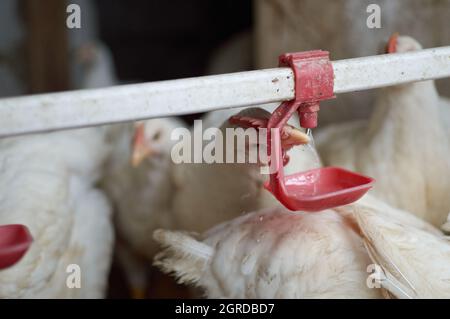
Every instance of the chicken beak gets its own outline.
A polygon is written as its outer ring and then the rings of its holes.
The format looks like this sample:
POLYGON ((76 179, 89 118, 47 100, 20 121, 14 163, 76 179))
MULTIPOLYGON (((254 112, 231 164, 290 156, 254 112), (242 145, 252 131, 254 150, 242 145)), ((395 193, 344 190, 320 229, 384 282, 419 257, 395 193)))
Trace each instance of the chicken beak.
POLYGON ((133 139, 133 146, 131 159, 131 163, 133 167, 135 167, 139 166, 142 161, 146 158, 152 154, 152 149, 148 146, 147 146, 145 142, 144 129, 144 124, 140 124, 136 127, 133 139))
POLYGON ((309 143, 310 139, 307 134, 294 127, 286 125, 283 132, 287 133, 287 137, 281 140, 282 145, 283 149, 288 149, 292 147, 293 146, 307 144, 309 143))

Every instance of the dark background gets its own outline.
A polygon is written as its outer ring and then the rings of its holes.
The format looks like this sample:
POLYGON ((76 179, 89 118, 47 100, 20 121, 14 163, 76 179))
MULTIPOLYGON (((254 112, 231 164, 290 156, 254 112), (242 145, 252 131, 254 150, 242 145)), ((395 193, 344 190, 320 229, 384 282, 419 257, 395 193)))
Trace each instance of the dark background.
POLYGON ((109 0, 96 0, 98 12, 100 37, 112 50, 119 78, 124 81, 129 80, 153 81, 203 75, 212 50, 235 33, 251 28, 252 23, 252 2, 248 0, 223 1, 209 0, 188 1, 184 0, 158 1, 141 0, 137 1, 109 0))

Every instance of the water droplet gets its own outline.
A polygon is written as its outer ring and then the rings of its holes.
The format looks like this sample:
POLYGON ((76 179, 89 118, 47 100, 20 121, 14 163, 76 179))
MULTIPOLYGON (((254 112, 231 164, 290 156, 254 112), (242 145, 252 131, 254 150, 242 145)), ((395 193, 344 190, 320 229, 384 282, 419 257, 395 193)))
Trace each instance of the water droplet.
POLYGON ((308 143, 311 144, 312 147, 316 147, 315 146, 314 138, 312 133, 312 129, 308 128, 306 133, 309 138, 310 142, 308 143))
MULTIPOLYGON (((306 146, 312 154, 313 158, 313 167, 311 168, 318 168, 322 166, 321 161, 316 149, 313 135, 312 131, 313 130, 308 128, 306 132, 310 140, 310 141, 306 146)), ((313 179, 314 190, 313 191, 315 195, 317 191, 318 180, 320 179, 320 171, 319 169, 314 176, 311 176, 313 179)))

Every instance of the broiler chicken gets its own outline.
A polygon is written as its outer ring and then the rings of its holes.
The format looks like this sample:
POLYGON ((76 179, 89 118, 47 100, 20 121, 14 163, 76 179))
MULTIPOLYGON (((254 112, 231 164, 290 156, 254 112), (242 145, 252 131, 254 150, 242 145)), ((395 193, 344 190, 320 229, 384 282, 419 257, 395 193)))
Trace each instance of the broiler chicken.
POLYGON ((202 288, 208 298, 382 298, 380 289, 369 289, 366 283, 369 273, 365 270, 371 262, 358 233, 346 219, 334 211, 330 210, 314 213, 291 212, 282 207, 275 207, 247 214, 213 228, 199 237, 182 232, 159 230, 154 233, 154 237, 165 249, 155 257, 155 264, 168 273, 172 273, 178 278, 180 283, 190 283, 202 288))
POLYGON ((392 207, 367 194, 359 203, 317 213, 290 212, 280 207, 251 213, 218 226, 200 236, 190 233, 159 230, 153 234, 165 249, 155 257, 155 265, 179 278, 179 282, 193 284, 205 290, 205 295, 210 298, 379 298, 386 295, 384 290, 369 289, 367 285, 371 262, 384 266, 390 274, 381 278, 382 287, 398 298, 447 297, 446 274, 433 276, 434 284, 429 286, 423 279, 429 265, 438 270, 443 267, 450 246, 436 228, 411 214, 392 207), (409 272, 398 279, 398 266, 402 270, 406 267, 409 272), (436 247, 436 251, 426 252, 429 244, 436 247), (376 246, 378 255, 374 254, 372 245, 376 246), (362 248, 363 241, 369 252, 362 248), (409 290, 405 289, 405 279, 409 290))
MULTIPOLYGON (((223 155, 227 152, 233 152, 236 157, 239 152, 245 152, 243 158, 247 159, 245 163, 194 163, 188 163, 174 164, 172 169, 176 191, 173 201, 173 212, 175 220, 175 227, 191 231, 203 231, 219 223, 237 216, 241 214, 259 209, 280 205, 272 195, 263 188, 263 184, 268 176, 260 173, 261 162, 249 163, 248 154, 253 150, 256 154, 258 145, 249 142, 244 149, 237 149, 236 145, 232 150, 223 143, 223 155)), ((259 108, 249 108, 237 113, 233 125, 227 118, 220 128, 225 142, 227 134, 232 134, 227 128, 234 128, 241 127, 248 120, 260 123, 262 128, 269 117, 271 113, 259 108)), ((308 144, 309 140, 307 135, 287 124, 285 128, 287 141, 284 147, 286 152, 294 145, 308 144)), ((293 156, 290 160, 288 166, 303 164, 311 158, 304 156, 293 156)), ((206 124, 207 128, 214 124, 206 124)))
POLYGON ((0 297, 17 298, 99 298, 104 297, 112 254, 113 235, 109 204, 104 195, 93 187, 100 174, 100 168, 108 152, 103 135, 97 128, 5 139, 0 140, 0 223, 22 223, 28 225, 34 241, 29 250, 19 262, 10 268, 0 272, 0 297), (70 288, 66 282, 72 265, 79 266, 81 287, 70 288))
POLYGON ((73 83, 74 87, 78 89, 91 89, 111 86, 119 84, 116 74, 112 54, 107 46, 100 42, 93 42, 91 43, 85 43, 76 50, 75 55, 75 60, 73 64, 74 68, 73 72, 74 76, 73 83))
MULTIPOLYGON (((450 162, 448 158, 450 154, 450 134, 442 120, 440 100, 433 81, 425 81, 384 88, 380 91, 374 107, 374 113, 368 122, 362 121, 331 126, 320 131, 316 136, 316 145, 325 164, 344 167, 374 177, 377 181, 373 191, 374 195, 394 206, 413 213, 438 227, 444 222, 450 210, 450 162)), ((394 37, 390 41, 390 51, 405 52, 419 49, 422 47, 411 37, 394 37)))
MULTIPOLYGON (((29 250, 18 264, 0 273, 0 297, 17 298, 101 298, 105 296, 111 260, 114 235, 112 226, 110 205, 103 193, 94 187, 102 173, 102 165, 110 150, 106 144, 105 131, 101 127, 46 134, 0 140, 0 222, 25 223, 35 239, 29 250), (70 288, 66 283, 72 266, 79 266, 81 288, 70 288)), ((86 46, 77 51, 77 70, 83 70, 83 75, 76 85, 77 89, 110 85, 101 79, 98 62, 94 55, 89 55, 95 62, 88 60, 88 52, 97 52, 86 46)))
POLYGON ((145 296, 147 285, 147 272, 148 260, 152 259, 157 247, 152 238, 152 232, 159 227, 171 228, 173 223, 173 217, 171 213, 171 201, 174 190, 171 175, 171 150, 174 143, 171 139, 172 129, 184 127, 182 122, 174 118, 161 118, 117 126, 114 131, 110 131, 109 136, 110 142, 113 146, 113 150, 105 166, 105 175, 102 181, 102 187, 113 202, 115 207, 115 223, 118 234, 118 243, 117 247, 118 259, 124 270, 130 285, 131 293, 134 298, 141 298, 145 296))
MULTIPOLYGON (((165 249, 155 257, 155 264, 164 271, 175 275, 181 283, 193 284, 203 289, 208 298, 378 298, 390 296, 387 292, 397 297, 420 297, 445 295, 442 284, 447 280, 445 276, 438 284, 438 293, 430 293, 427 287, 412 295, 411 291, 405 291, 403 280, 408 277, 395 278, 393 268, 383 266, 392 260, 392 253, 398 251, 399 265, 405 267, 400 261, 408 255, 415 259, 413 263, 421 263, 420 271, 411 274, 411 280, 416 280, 425 273, 429 257, 433 257, 437 271, 441 263, 432 252, 421 256, 420 249, 426 249, 426 244, 414 253, 415 242, 410 237, 420 234, 425 242, 437 247, 439 252, 447 252, 448 244, 438 230, 424 221, 404 211, 395 208, 367 194, 359 203, 315 213, 291 212, 282 207, 277 206, 253 212, 224 223, 200 235, 178 231, 157 230, 153 236, 165 249), (373 263, 382 265, 382 269, 390 274, 381 278, 381 289, 369 288, 368 284, 373 263), (407 233, 388 231, 397 224, 407 229, 407 233), (377 236, 384 236, 384 229, 388 238, 379 241, 371 232, 376 232, 377 236)), ((239 191, 229 188, 220 196, 239 196, 239 191)), ((239 183, 250 186, 253 181, 243 174, 239 183)), ((195 211, 192 223, 201 221, 201 210, 195 211)), ((221 201, 219 194, 212 202, 221 201)), ((245 162, 244 167, 250 168, 250 164, 245 162)), ((228 206, 230 210, 235 209, 233 204, 228 206)), ((211 207, 211 215, 215 212, 211 207)))
POLYGON ((409 213, 395 208, 367 194, 361 202, 316 213, 291 212, 279 207, 253 212, 217 226, 201 235, 179 231, 157 230, 154 235, 164 248, 155 258, 155 264, 165 271, 177 277, 180 283, 192 284, 202 288, 207 298, 379 298, 383 297, 412 298, 448 298, 450 290, 448 283, 450 276, 447 265, 450 260, 450 244, 438 229, 409 213))
MULTIPOLYGON (((165 272, 174 274, 181 283, 193 284, 203 289, 207 297, 212 298, 377 298, 394 296, 401 298, 420 297, 443 297, 447 295, 446 286, 447 272, 439 273, 450 246, 441 233, 435 227, 407 212, 393 207, 370 195, 366 195, 358 203, 316 213, 291 212, 282 207, 277 206, 253 212, 224 223, 200 235, 178 231, 156 230, 153 237, 165 248, 155 258, 155 264, 165 272), (372 278, 372 267, 379 264, 383 272, 375 275, 380 288, 368 285, 372 278), (424 280, 428 266, 436 271, 432 285, 427 285, 424 280), (428 245, 435 247, 436 251, 426 252, 428 245)), ((224 197, 233 190, 227 188, 224 197)), ((242 184, 248 176, 241 179, 242 184)), ((195 216, 202 216, 195 211, 195 216)))

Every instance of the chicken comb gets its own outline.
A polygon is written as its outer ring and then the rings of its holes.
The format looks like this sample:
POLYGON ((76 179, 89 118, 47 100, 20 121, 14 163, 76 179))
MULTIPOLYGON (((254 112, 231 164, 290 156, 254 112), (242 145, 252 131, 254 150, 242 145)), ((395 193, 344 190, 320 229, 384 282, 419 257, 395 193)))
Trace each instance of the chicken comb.
POLYGON ((257 118, 245 116, 236 116, 238 115, 230 117, 229 122, 236 125, 247 128, 253 127, 254 128, 263 128, 267 127, 268 120, 266 119, 257 118))
MULTIPOLYGON (((238 115, 230 117, 229 122, 232 124, 237 125, 241 127, 248 128, 253 128, 257 129, 261 128, 265 128, 267 127, 268 119, 264 119, 245 116, 236 116, 238 115)), ((289 134, 288 134, 284 128, 283 127, 280 131, 281 135, 280 136, 282 139, 287 138, 289 134)))
POLYGON ((388 53, 395 53, 397 50, 397 41, 400 33, 396 32, 392 34, 388 41, 386 45, 385 52, 388 53))

